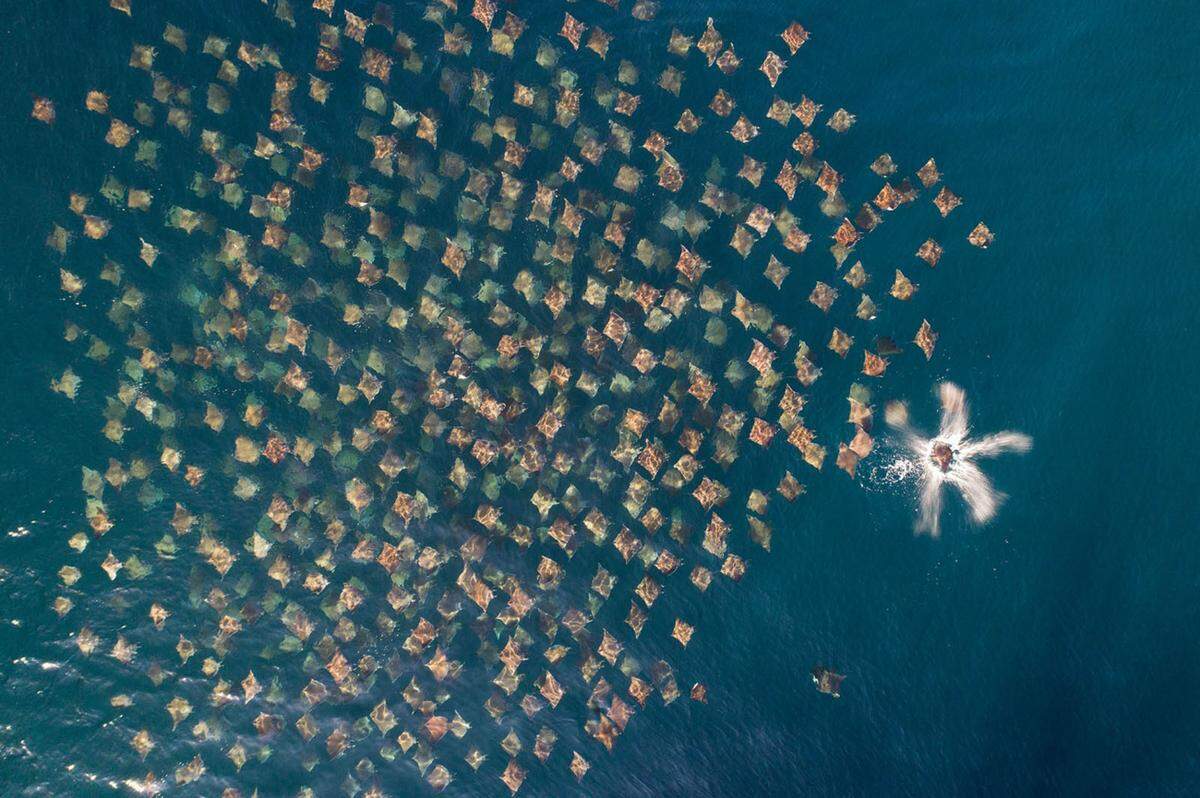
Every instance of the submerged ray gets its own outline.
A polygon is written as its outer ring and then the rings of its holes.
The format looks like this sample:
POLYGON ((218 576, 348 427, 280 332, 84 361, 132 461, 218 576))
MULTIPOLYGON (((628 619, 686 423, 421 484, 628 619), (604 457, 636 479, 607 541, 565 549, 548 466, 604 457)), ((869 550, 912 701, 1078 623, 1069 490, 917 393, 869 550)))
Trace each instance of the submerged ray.
MULTIPOLYGON (((159 718, 133 739, 139 755, 181 784, 203 783, 218 746, 245 786, 269 789, 274 739, 297 734, 308 796, 332 787, 378 795, 387 780, 434 791, 475 774, 518 794, 539 766, 584 776, 627 736, 649 733, 652 702, 676 712, 680 677, 697 705, 707 702, 703 657, 718 652, 690 602, 721 599, 713 584, 752 578, 780 520, 779 501, 817 501, 828 451, 851 479, 874 453, 872 393, 900 363, 929 361, 937 335, 924 321, 912 347, 896 346, 887 303, 924 299, 898 268, 891 294, 867 288, 871 275, 854 252, 917 196, 890 157, 855 166, 824 161, 819 137, 852 135, 855 116, 840 108, 816 125, 824 107, 796 90, 805 73, 765 47, 734 49, 714 22, 683 32, 653 24, 656 3, 571 5, 526 19, 491 2, 377 5, 368 17, 320 0, 309 4, 271 3, 251 42, 233 20, 212 20, 213 31, 184 31, 151 6, 133 9, 169 47, 129 41, 131 84, 111 93, 88 89, 82 114, 106 146, 103 178, 64 197, 46 240, 58 287, 74 302, 107 309, 92 329, 75 323, 64 336, 78 356, 47 383, 65 401, 100 410, 94 425, 104 444, 84 471, 80 530, 69 540, 54 607, 81 653, 153 684, 137 699, 159 718), (851 413, 839 432, 806 418, 806 402, 848 396, 851 413), (808 273, 809 303, 792 307, 779 291, 790 273, 808 273), (756 102, 757 71, 739 69, 744 54, 780 95, 756 102), (849 190, 857 171, 879 179, 859 196, 849 190), (837 274, 860 296, 839 297, 837 274)), ((886 412, 931 474, 925 492, 946 482, 981 490, 959 463, 1021 446, 1012 436, 968 442, 964 396, 944 391, 947 447, 937 463, 899 405, 886 412)), ((938 262, 942 250, 925 231, 894 253, 872 257, 938 262)), ((797 63, 810 33, 794 22, 781 35, 797 63)), ((38 99, 33 119, 49 124, 69 112, 38 99)), ((942 494, 934 490, 922 518, 936 532, 942 494)), ((842 676, 823 670, 820 689, 835 696, 842 676)), ((916 179, 940 179, 931 160, 916 179)))

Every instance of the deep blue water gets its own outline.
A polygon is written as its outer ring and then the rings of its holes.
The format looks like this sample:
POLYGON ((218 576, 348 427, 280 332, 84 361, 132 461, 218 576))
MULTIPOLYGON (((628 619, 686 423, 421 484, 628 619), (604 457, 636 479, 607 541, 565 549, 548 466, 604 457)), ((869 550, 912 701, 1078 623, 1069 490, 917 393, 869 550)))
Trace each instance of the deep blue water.
MULTIPOLYGON (((1033 453, 990 463, 989 472, 1011 497, 994 524, 973 530, 952 501, 941 539, 913 538, 911 494, 822 475, 809 498, 789 507, 771 554, 753 560, 748 579, 697 604, 700 633, 681 662, 704 665, 710 704, 649 709, 610 757, 596 757, 583 789, 594 795, 1193 795, 1200 789, 1200 553, 1194 468, 1196 368, 1194 312, 1200 289, 1197 207, 1191 189, 1196 168, 1200 34, 1185 3, 974 4, 927 2, 905 6, 857 1, 803 6, 764 1, 749 15, 736 3, 666 3, 657 25, 701 26, 707 15, 741 48, 799 18, 814 36, 789 69, 804 70, 811 92, 860 116, 842 160, 866 163, 885 149, 901 164, 919 164, 932 153, 968 203, 959 213, 985 218, 998 239, 989 250, 946 264, 921 290, 942 331, 935 371, 903 373, 888 391, 910 398, 918 419, 933 424, 932 382, 951 378, 967 390, 979 429, 1018 428, 1034 436, 1033 453), (815 662, 831 663, 847 676, 838 702, 815 693, 807 673, 815 662)), ((68 183, 87 174, 92 142, 47 153, 42 129, 27 118, 32 94, 75 97, 106 74, 123 74, 128 50, 104 45, 123 20, 102 5, 84 12, 36 2, 10 8, 1 21, 6 68, 0 126, 2 293, 0 352, 0 531, 29 530, 0 542, 6 589, 0 633, 0 783, 8 794, 111 794, 61 777, 67 763, 88 761, 103 712, 83 712, 98 685, 66 676, 54 679, 16 661, 64 658, 63 626, 48 608, 66 531, 78 523, 78 468, 99 444, 98 422, 45 391, 67 356, 60 332, 65 307, 41 242, 68 183)), ((231 31, 257 24, 233 2, 211 2, 167 17, 231 31)), ((455 795, 498 795, 503 789, 491 774, 485 782, 455 781, 455 795)), ((570 794, 578 789, 568 775, 563 783, 529 780, 529 794, 570 794)))

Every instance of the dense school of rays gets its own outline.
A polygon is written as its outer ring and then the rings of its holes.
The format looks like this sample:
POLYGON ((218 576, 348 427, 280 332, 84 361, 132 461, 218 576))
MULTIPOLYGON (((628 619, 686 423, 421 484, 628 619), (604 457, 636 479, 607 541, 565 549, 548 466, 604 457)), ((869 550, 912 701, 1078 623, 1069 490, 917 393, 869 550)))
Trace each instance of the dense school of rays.
MULTIPOLYGON (((842 173, 821 158, 819 137, 845 134, 856 117, 792 91, 786 70, 809 36, 794 22, 747 64, 714 24, 656 39, 668 64, 656 75, 610 55, 611 29, 656 24, 657 3, 581 2, 536 12, 562 30, 534 36, 530 21, 487 0, 345 7, 271 0, 278 42, 234 41, 156 20, 161 39, 127 41, 137 96, 112 96, 100 85, 78 98, 35 98, 31 117, 54 128, 68 112, 92 121, 111 158, 103 185, 74 187, 47 239, 66 297, 107 314, 105 325, 65 324, 79 357, 50 386, 70 400, 94 390, 108 447, 82 468, 83 508, 54 605, 81 657, 113 659, 138 689, 110 696, 113 709, 138 719, 125 736, 144 766, 119 778, 148 794, 204 782, 225 756, 247 785, 282 735, 307 744, 299 765, 310 771, 349 756, 351 793, 386 794, 379 768, 406 758, 434 790, 475 772, 518 793, 531 767, 569 769, 580 780, 651 702, 706 701, 706 685, 682 686, 670 658, 700 635, 693 608, 717 580, 742 580, 752 549, 771 549, 770 503, 796 501, 828 458, 850 475, 872 451, 872 387, 896 357, 932 358, 937 337, 932 325, 880 334, 880 303, 912 302, 944 252, 936 238, 913 242, 874 273, 854 254, 861 241, 903 206, 930 199, 945 218, 960 204, 931 159, 907 178, 885 153, 868 166, 878 193, 852 204, 841 193, 842 173), (809 312, 828 332, 807 343, 746 294, 777 290, 788 281, 812 284, 809 312), (818 389, 849 398, 844 435, 827 443, 804 423, 805 401, 818 389), (822 361, 862 361, 854 385, 822 380, 822 361), (749 262, 752 249, 766 267, 709 280, 712 264, 749 262), (685 81, 720 85, 706 105, 686 106, 685 81), (672 129, 653 130, 638 109, 651 105, 679 119, 672 129), (764 80, 775 96, 765 108, 738 96, 764 80)), ((153 4, 111 0, 132 26, 153 4)), ((967 240, 985 248, 993 236, 981 222, 967 240)))

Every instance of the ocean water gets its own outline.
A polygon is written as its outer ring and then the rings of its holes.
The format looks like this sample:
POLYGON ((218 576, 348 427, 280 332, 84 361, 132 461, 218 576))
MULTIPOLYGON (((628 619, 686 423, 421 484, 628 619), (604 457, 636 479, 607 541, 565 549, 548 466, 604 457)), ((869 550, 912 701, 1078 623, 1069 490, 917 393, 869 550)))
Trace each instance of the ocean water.
MULTIPOLYGON (((1198 497, 1192 472, 1198 375, 1193 340, 1200 281, 1196 206, 1190 189, 1197 162, 1198 30, 1187 4, 1061 3, 1051 8, 1019 3, 822 4, 695 2, 664 1, 658 20, 613 43, 631 53, 676 25, 698 32, 709 15, 753 69, 760 42, 798 18, 813 35, 788 68, 805 74, 804 91, 859 115, 851 136, 831 144, 830 160, 865 165, 883 150, 910 169, 932 155, 967 203, 950 218, 960 226, 983 217, 998 238, 985 252, 951 251, 919 294, 942 334, 932 368, 897 369, 876 399, 907 398, 918 424, 935 424, 935 381, 950 378, 966 389, 979 430, 1020 429, 1034 436, 1033 452, 988 463, 987 471, 1010 498, 993 524, 973 529, 951 499, 940 540, 913 537, 914 489, 885 482, 867 460, 853 482, 831 468, 808 481, 810 494, 780 510, 771 553, 756 552, 741 584, 715 586, 691 607, 699 631, 675 668, 709 687, 709 703, 652 704, 638 714, 609 756, 592 743, 592 769, 580 787, 565 769, 532 768, 521 794, 622 796, 877 795, 1194 795, 1200 787, 1200 562, 1198 497), (819 662, 847 675, 838 701, 816 693, 808 673, 819 662)), ((111 693, 140 691, 116 664, 80 663, 66 623, 50 610, 68 535, 80 525, 79 465, 104 463, 96 404, 69 403, 46 389, 71 356, 60 332, 67 314, 104 313, 63 300, 43 239, 71 187, 98 185, 98 138, 77 137, 63 109, 52 136, 27 116, 32 95, 54 96, 65 110, 94 85, 117 95, 129 79, 126 19, 99 3, 31 3, 9 7, 0 25, 7 68, 0 119, 0 237, 4 255, 0 318, 0 559, 5 600, 0 611, 0 791, 5 795, 121 795, 106 779, 144 773, 107 698, 111 693)), ((165 4, 161 15, 188 29, 256 40, 271 23, 256 3, 165 4)), ((291 795, 309 778, 282 736, 271 759, 242 771, 262 795, 291 795)), ((458 771, 447 795, 504 795, 495 751, 476 779, 458 771)), ((423 794, 415 770, 379 768, 380 784, 390 795, 423 794)), ((317 794, 339 794, 354 757, 323 771, 317 794)), ((811 410, 828 428, 845 409, 840 395, 811 410)), ((214 783, 240 783, 229 762, 206 757, 214 783)), ((802 304, 810 283, 793 277, 784 290, 802 304)), ((517 12, 536 19, 543 4, 516 3, 517 12)))

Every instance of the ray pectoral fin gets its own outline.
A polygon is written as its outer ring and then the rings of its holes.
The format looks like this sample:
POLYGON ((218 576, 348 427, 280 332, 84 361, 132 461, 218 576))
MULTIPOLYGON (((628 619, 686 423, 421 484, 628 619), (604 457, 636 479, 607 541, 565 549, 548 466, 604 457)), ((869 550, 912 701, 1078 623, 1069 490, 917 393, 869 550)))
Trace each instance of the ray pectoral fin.
POLYGON ((960 450, 964 458, 983 458, 994 457, 1007 452, 1025 453, 1032 448, 1032 438, 1022 433, 1010 431, 1005 431, 977 439, 967 441, 961 446, 960 450))
POLYGON ((965 437, 968 424, 968 411, 964 391, 958 386, 949 382, 945 382, 940 385, 939 392, 942 411, 942 417, 939 433, 940 437, 952 443, 956 443, 965 437))
POLYGON ((995 515, 1004 496, 994 489, 990 480, 975 464, 968 461, 960 461, 946 476, 947 480, 959 489, 970 509, 973 520, 978 523, 985 523, 995 515))

